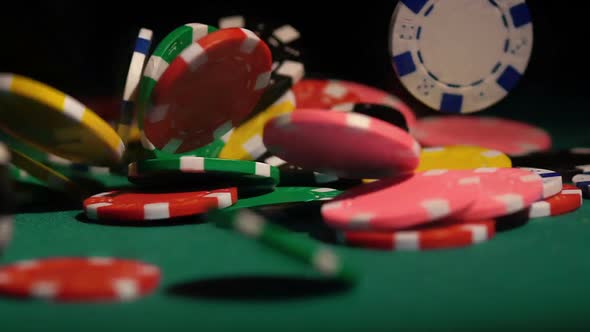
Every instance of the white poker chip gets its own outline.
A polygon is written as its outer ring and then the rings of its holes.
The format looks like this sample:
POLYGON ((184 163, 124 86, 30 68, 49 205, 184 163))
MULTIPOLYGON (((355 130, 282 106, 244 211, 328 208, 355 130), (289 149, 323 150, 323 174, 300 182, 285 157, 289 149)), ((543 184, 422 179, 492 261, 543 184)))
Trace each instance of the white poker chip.
POLYGON ((561 192, 563 187, 563 183, 562 176, 558 173, 554 171, 545 169, 524 167, 518 167, 522 169, 528 170, 537 174, 542 177, 543 183, 543 198, 548 198, 556 195, 561 192))
POLYGON ((394 69, 404 86, 419 100, 433 109, 449 113, 469 113, 483 110, 504 98, 516 85, 525 71, 531 54, 533 42, 533 28, 530 12, 524 0, 400 0, 392 16, 390 31, 390 52, 394 69))

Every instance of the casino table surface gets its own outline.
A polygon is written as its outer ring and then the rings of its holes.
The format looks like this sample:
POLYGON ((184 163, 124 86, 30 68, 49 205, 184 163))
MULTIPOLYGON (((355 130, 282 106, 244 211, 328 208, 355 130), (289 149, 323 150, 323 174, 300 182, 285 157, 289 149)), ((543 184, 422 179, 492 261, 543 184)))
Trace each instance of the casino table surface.
MULTIPOLYGON (((532 220, 525 226, 499 234, 489 242, 462 249, 414 252, 387 252, 341 247, 334 248, 362 273, 357 287, 346 289, 321 280, 307 268, 232 232, 204 223, 169 226, 134 227, 101 225, 83 221, 80 210, 51 212, 21 213, 17 215, 13 242, 0 261, 3 265, 18 260, 54 256, 109 256, 139 259, 160 266, 163 280, 155 293, 132 302, 80 304, 61 304, 27 300, 0 298, 0 331, 32 330, 61 331, 197 330, 214 331, 244 330, 249 331, 361 330, 426 329, 454 330, 458 327, 477 329, 503 328, 511 330, 585 327, 590 320, 590 261, 585 256, 590 247, 590 205, 587 201, 581 209, 569 215, 532 220)), ((585 116, 582 111, 589 98, 525 93, 507 99, 483 115, 506 117, 530 122, 546 128, 553 137, 555 148, 590 145, 585 116), (575 109, 579 112, 560 112, 575 109)))

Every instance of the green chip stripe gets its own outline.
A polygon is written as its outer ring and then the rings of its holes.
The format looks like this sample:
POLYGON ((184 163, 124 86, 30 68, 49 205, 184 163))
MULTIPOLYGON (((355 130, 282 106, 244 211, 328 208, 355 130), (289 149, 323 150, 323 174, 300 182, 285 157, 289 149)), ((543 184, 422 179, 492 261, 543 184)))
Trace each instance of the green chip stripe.
POLYGON ((329 188, 303 187, 276 187, 272 192, 258 196, 251 197, 240 199, 233 205, 224 210, 237 210, 245 208, 251 208, 278 204, 291 203, 308 202, 324 200, 330 200, 343 192, 341 191, 329 188))
POLYGON ((143 128, 144 111, 150 100, 152 92, 159 79, 170 63, 185 49, 204 36, 218 30, 215 27, 198 23, 189 23, 177 28, 170 33, 159 43, 150 57, 145 67, 143 76, 140 85, 140 89, 138 97, 138 119, 139 129, 143 128))
POLYGON ((270 223, 261 216, 248 209, 242 209, 235 211, 218 210, 209 214, 209 220, 215 222, 218 226, 233 229, 246 236, 254 239, 266 246, 289 257, 312 267, 324 277, 337 279, 348 283, 355 284, 358 280, 358 275, 352 268, 347 265, 345 261, 330 248, 320 244, 308 238, 302 238, 275 223, 270 223))
POLYGON ((130 169, 135 169, 139 175, 147 175, 150 173, 156 173, 164 171, 177 171, 185 173, 213 172, 237 174, 241 174, 261 178, 271 178, 275 184, 279 182, 279 171, 276 167, 263 163, 251 161, 233 160, 214 158, 210 158, 195 156, 179 156, 174 158, 151 159, 139 161, 130 165, 130 169))
POLYGON ((42 186, 45 186, 45 184, 36 178, 32 176, 27 172, 21 169, 16 166, 11 164, 10 167, 9 172, 10 170, 10 176, 14 181, 31 184, 42 186))
POLYGON ((10 150, 12 157, 12 161, 15 166, 26 171, 31 176, 42 182, 47 186, 53 189, 64 191, 70 194, 75 195, 80 197, 87 194, 85 189, 80 186, 67 176, 52 168, 39 162, 16 150, 11 148, 10 150))

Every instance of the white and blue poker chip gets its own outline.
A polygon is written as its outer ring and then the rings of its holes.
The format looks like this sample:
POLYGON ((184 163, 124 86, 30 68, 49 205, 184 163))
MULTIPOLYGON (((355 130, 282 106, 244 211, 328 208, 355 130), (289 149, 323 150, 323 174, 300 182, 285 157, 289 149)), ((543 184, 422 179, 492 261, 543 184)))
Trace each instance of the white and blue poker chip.
POLYGON ((575 175, 572 179, 572 181, 578 188, 582 190, 583 196, 586 198, 590 198, 590 174, 581 174, 575 175))
POLYGON ((134 115, 135 101, 146 60, 150 50, 153 34, 152 30, 145 28, 141 28, 137 37, 126 80, 120 112, 120 123, 129 126, 133 120, 134 115))
POLYGON ((523 0, 400 0, 393 14, 390 29, 390 52, 394 69, 401 82, 412 95, 431 108, 448 113, 469 113, 483 110, 504 98, 516 85, 525 71, 532 51, 533 39, 532 19, 527 5, 523 0))
POLYGON ((561 175, 555 171, 537 168, 518 167, 522 169, 528 170, 537 174, 542 178, 543 182, 543 199, 548 198, 556 195, 560 193, 563 188, 563 180, 561 175))

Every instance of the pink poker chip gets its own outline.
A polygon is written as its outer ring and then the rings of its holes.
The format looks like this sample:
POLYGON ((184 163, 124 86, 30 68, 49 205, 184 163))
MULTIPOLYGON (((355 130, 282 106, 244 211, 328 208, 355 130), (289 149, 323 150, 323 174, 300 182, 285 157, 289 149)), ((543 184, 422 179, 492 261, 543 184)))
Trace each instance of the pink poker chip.
POLYGON ((332 227, 341 229, 358 230, 393 231, 400 229, 429 223, 458 213, 468 208, 477 199, 479 191, 479 178, 469 171, 443 170, 430 170, 400 177, 381 180, 354 188, 340 195, 334 200, 323 205, 321 211, 324 221, 332 227))
POLYGON ((418 165, 419 161, 420 146, 410 135, 401 129, 380 120, 356 113, 331 112, 319 109, 300 109, 295 112, 279 116, 268 122, 264 129, 264 143, 271 152, 278 157, 303 168, 347 178, 377 178, 393 176, 413 171, 418 165))
POLYGON ((467 209, 453 216, 452 219, 462 221, 484 220, 511 214, 522 210, 530 206, 535 202, 543 199, 543 193, 544 189, 543 180, 538 174, 524 169, 514 168, 480 168, 468 171, 479 178, 480 186, 480 193, 476 201, 467 209))
POLYGON ((551 148, 551 139, 548 133, 542 129, 525 123, 500 118, 468 116, 441 116, 421 118, 411 132, 423 146, 472 145, 497 150, 513 156, 522 155, 537 151, 543 151, 551 148))
POLYGON ((391 107, 401 112, 405 118, 409 128, 413 128, 416 122, 416 117, 412 109, 406 104, 398 98, 394 96, 376 88, 359 83, 348 81, 338 80, 337 82, 346 87, 350 91, 355 94, 360 98, 360 102, 365 103, 383 104, 391 107))

